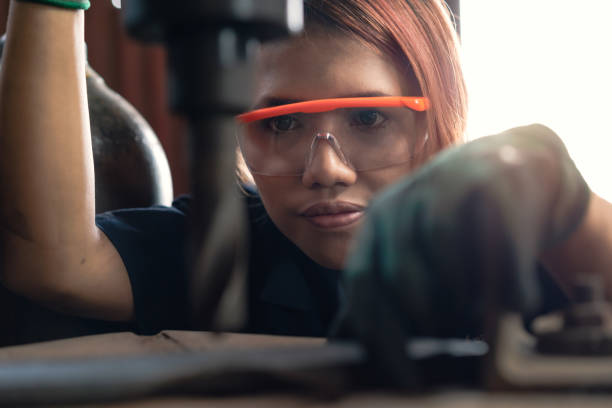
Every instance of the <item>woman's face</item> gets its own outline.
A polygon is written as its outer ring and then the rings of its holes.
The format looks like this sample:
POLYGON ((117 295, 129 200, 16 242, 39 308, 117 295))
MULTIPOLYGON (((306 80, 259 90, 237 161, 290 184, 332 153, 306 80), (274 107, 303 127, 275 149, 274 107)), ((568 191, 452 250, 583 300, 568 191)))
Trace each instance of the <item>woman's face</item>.
MULTIPOLYGON (((373 196, 384 187, 410 172, 413 165, 409 163, 372 171, 356 172, 342 162, 331 147, 325 143, 319 143, 315 155, 302 176, 267 176, 254 174, 255 181, 266 209, 277 227, 312 259, 323 266, 336 269, 342 268, 352 240, 362 223, 364 212, 373 196)), ((352 96, 388 95, 395 96, 415 96, 418 92, 408 77, 400 71, 392 60, 382 56, 358 41, 347 36, 329 34, 324 31, 318 31, 307 36, 267 45, 258 53, 255 87, 255 106, 259 108, 269 105, 272 100, 306 100, 352 96)), ((424 114, 415 114, 410 122, 414 129, 406 129, 407 134, 419 134, 425 137, 424 114)))

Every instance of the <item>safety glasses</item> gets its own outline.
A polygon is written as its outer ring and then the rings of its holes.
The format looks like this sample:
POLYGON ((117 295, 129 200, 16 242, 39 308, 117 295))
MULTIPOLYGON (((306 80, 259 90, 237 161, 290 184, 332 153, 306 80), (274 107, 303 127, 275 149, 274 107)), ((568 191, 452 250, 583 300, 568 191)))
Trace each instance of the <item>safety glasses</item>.
POLYGON ((322 147, 330 147, 343 164, 357 171, 367 171, 409 162, 425 143, 426 137, 416 133, 416 113, 427 110, 430 102, 424 97, 365 97, 324 99, 307 101, 260 109, 245 113, 236 117, 238 125, 237 136, 239 145, 247 165, 252 173, 267 175, 301 175, 312 162, 322 147))

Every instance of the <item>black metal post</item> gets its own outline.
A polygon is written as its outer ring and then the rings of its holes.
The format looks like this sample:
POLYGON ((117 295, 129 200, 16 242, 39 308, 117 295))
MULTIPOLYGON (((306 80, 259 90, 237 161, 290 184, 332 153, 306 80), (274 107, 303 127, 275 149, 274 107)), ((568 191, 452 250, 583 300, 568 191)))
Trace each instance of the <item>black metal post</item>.
POLYGON ((198 327, 207 329, 214 328, 220 313, 234 324, 244 315, 244 309, 234 297, 245 282, 247 232, 245 209, 240 205, 234 175, 236 147, 233 126, 233 116, 247 109, 250 101, 251 53, 259 42, 288 35, 301 29, 303 22, 303 0, 183 0, 179 3, 162 0, 130 0, 124 3, 123 15, 127 29, 134 36, 144 41, 164 42, 168 50, 170 97, 171 108, 188 119, 190 132, 192 190, 195 200, 193 247, 193 275, 192 284, 198 327), (225 296, 228 286, 232 286, 232 300, 225 296), (220 304, 234 309, 218 311, 220 304))

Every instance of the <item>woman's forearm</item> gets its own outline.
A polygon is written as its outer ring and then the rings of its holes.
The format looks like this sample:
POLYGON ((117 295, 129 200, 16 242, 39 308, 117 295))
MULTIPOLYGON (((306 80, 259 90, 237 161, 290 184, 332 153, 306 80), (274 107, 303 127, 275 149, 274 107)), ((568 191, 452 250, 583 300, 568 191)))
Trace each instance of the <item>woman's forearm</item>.
POLYGON ((571 297, 573 284, 583 276, 593 275, 599 279, 604 286, 605 292, 608 298, 612 300, 612 205, 592 192, 589 205, 584 218, 580 225, 567 240, 543 254, 541 260, 550 272, 560 283, 571 297))

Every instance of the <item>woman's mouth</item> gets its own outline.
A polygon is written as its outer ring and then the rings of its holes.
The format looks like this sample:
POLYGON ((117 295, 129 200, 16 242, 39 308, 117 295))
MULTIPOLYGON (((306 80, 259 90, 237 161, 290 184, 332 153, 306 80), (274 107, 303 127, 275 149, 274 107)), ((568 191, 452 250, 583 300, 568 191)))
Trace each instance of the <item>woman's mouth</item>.
POLYGON ((361 219, 365 211, 365 207, 353 203, 341 202, 323 202, 312 205, 299 214, 304 217, 311 223, 317 227, 327 229, 338 228, 350 225, 361 219))

